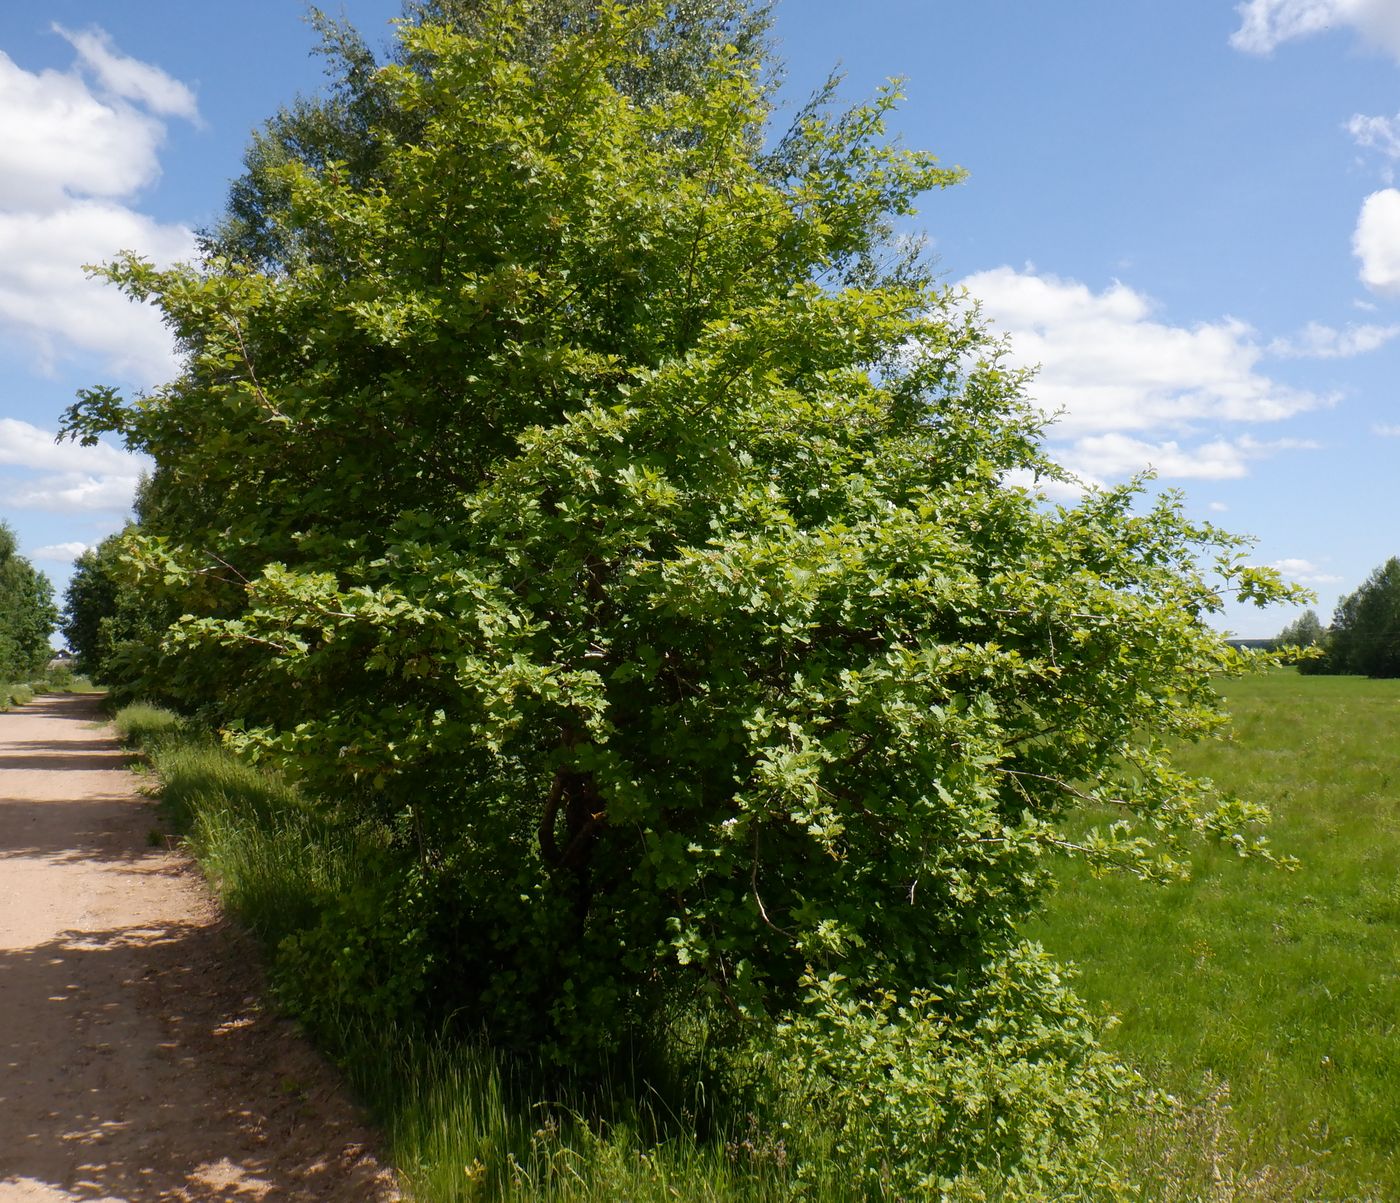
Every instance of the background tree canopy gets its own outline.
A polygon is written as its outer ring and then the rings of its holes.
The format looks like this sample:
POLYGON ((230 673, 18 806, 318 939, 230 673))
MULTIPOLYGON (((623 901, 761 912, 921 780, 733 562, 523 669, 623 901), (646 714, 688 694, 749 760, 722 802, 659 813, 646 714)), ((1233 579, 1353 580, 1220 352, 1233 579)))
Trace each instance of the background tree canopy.
POLYGON ((1037 449, 1041 422, 970 300, 943 288, 890 230, 958 174, 886 138, 893 92, 843 113, 818 102, 765 152, 771 109, 760 17, 734 4, 482 3, 421 8, 384 67, 344 40, 336 100, 282 113, 259 141, 204 261, 164 272, 130 257, 106 272, 134 298, 156 302, 188 352, 181 376, 130 404, 105 387, 86 392, 68 418, 75 436, 115 431, 156 463, 139 526, 123 544, 158 610, 180 613, 138 681, 217 717, 236 746, 281 766, 382 831, 385 863, 374 898, 352 899, 295 950, 301 977, 399 1018, 436 1002, 505 1043, 585 1066, 633 1034, 703 1013, 724 1042, 782 1041, 790 1087, 873 1132, 852 1173, 906 1175, 911 1189, 979 1160, 1012 1174, 1084 1173, 1098 1098, 1118 1079, 1095 1049, 1092 1025, 1016 927, 1045 884, 1045 855, 1060 849, 1156 877, 1178 872, 1174 850, 1192 833, 1263 851, 1247 832, 1263 812, 1175 772, 1166 749, 1221 725, 1212 678, 1246 663, 1205 625, 1227 589, 1263 601, 1291 595, 1272 573, 1243 566, 1244 544, 1129 486, 1051 507, 1029 484, 1060 473, 1037 449), (1114 821, 1070 839, 1061 820, 1088 805, 1114 821))
POLYGON ((1315 640, 1324 648, 1321 659, 1305 662, 1304 670, 1314 673, 1354 674, 1378 678, 1400 677, 1400 559, 1392 557, 1376 569, 1359 588, 1339 601, 1330 627, 1315 640))
MULTIPOLYGON (((151 591, 139 585, 123 553, 127 536, 136 534, 136 524, 129 524, 124 531, 108 537, 78 557, 64 599, 61 627, 65 640, 79 660, 84 673, 109 686, 117 697, 128 697, 139 682, 146 697, 165 696, 153 685, 161 673, 152 663, 159 657, 158 644, 168 624, 180 615, 171 598, 165 598, 163 607, 151 595, 151 591)), ((145 508, 140 496, 136 506, 139 516, 145 508)))
POLYGON ((21 682, 31 679, 42 673, 51 655, 49 640, 57 615, 53 602, 51 585, 47 578, 18 553, 14 534, 7 524, 0 523, 0 683, 21 682))

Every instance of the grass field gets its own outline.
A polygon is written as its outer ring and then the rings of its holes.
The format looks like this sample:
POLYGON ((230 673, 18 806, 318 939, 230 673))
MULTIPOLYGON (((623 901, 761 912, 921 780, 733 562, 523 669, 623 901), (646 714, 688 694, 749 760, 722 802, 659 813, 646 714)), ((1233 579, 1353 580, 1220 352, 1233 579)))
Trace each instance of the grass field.
POLYGON ((1300 859, 1299 870, 1288 874, 1217 851, 1199 853, 1192 882, 1154 889, 1123 879, 1094 880, 1076 867, 1063 874, 1064 886, 1029 934, 1081 967, 1080 992, 1122 1019, 1108 1041, 1185 1105, 1176 1113, 1125 1124, 1112 1159, 1129 1162, 1148 1199, 1400 1200, 1400 681, 1301 676, 1285 670, 1227 685, 1227 699, 1236 719, 1233 742, 1192 747, 1181 756, 1184 767, 1211 776, 1222 788, 1270 803, 1275 813, 1274 846, 1300 859))

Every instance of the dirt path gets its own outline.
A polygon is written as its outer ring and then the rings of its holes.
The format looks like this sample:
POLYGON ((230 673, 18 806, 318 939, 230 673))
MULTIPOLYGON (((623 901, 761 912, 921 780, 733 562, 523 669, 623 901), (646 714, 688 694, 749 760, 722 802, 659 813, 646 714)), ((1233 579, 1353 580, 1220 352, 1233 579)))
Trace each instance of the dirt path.
POLYGON ((395 1199, 390 1178, 367 1152, 367 1136, 326 1066, 258 1003, 251 951, 245 939, 220 920, 195 869, 158 839, 152 806, 133 792, 134 781, 92 698, 53 696, 0 716, 0 1202, 127 1203, 395 1199))

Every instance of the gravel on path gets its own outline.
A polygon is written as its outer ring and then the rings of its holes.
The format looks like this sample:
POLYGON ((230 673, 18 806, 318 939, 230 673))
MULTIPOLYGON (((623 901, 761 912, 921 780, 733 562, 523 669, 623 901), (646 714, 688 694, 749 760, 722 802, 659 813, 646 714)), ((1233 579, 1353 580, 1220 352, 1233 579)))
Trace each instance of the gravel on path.
POLYGON ((249 939, 221 918, 197 869, 162 837, 157 819, 92 697, 51 695, 0 716, 0 1203, 299 1203, 304 1200, 386 1201, 399 1198, 392 1176, 373 1156, 371 1135, 328 1065, 262 1003, 257 957, 249 939))

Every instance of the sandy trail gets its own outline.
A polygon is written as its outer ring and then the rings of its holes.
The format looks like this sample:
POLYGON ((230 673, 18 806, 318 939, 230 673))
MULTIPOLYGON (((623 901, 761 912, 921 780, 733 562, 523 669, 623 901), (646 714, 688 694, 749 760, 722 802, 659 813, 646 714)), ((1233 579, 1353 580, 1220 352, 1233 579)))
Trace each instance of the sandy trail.
POLYGON ((52 696, 0 716, 0 1202, 166 1203, 172 1201, 388 1200, 396 1197, 390 1177, 367 1151, 369 1138, 327 1066, 260 1003, 249 942, 220 919, 196 870, 158 838, 152 806, 134 792, 134 781, 92 698, 52 696))

